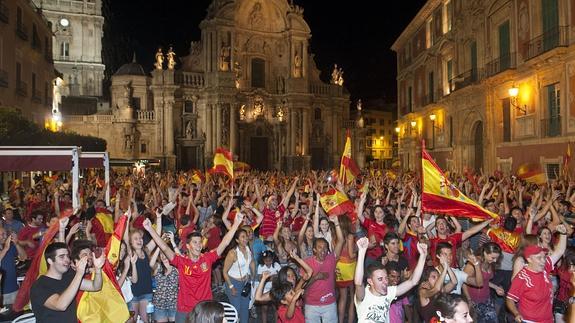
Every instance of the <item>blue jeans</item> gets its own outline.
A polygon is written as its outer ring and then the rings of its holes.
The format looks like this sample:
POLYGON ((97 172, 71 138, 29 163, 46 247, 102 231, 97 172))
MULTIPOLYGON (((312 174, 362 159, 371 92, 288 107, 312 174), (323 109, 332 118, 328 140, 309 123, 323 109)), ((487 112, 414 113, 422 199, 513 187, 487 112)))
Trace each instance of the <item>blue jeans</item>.
POLYGON ((313 305, 305 305, 305 319, 306 323, 310 323, 333 322, 337 322, 338 318, 336 302, 328 305, 315 306, 313 305))
POLYGON ((190 312, 182 312, 178 311, 176 312, 175 321, 177 323, 186 323, 189 316, 190 312))
POLYGON ((230 302, 236 309, 241 323, 245 322, 249 322, 249 309, 250 295, 245 297, 240 295, 245 284, 245 282, 239 281, 234 279, 230 277, 230 279, 236 291, 236 295, 234 296, 232 295, 231 290, 227 284, 225 288, 225 293, 228 298, 230 302))

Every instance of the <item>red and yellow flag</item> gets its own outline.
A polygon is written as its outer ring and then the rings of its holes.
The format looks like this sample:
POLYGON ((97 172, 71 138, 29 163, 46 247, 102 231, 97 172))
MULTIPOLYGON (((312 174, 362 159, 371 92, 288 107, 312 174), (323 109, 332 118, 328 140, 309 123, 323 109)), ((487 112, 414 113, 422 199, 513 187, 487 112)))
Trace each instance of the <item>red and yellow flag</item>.
POLYGON ((473 200, 462 194, 455 185, 451 183, 440 168, 436 164, 423 146, 422 149, 422 185, 423 189, 422 198, 422 208, 424 212, 439 213, 447 214, 452 216, 484 220, 494 218, 498 218, 498 215, 483 208, 473 200))
POLYGON ((231 153, 227 150, 219 146, 216 151, 214 158, 213 168, 211 170, 212 173, 222 173, 228 176, 232 179, 234 174, 233 169, 233 157, 231 153))
MULTIPOLYGON (((80 291, 78 296, 77 317, 80 322, 95 322, 106 323, 125 322, 130 316, 127 305, 117 284, 112 266, 107 260, 102 269, 102 288, 96 292, 90 292, 80 291)), ((91 278, 94 279, 94 273, 91 278)))
POLYGON ((112 267, 116 267, 119 259, 120 249, 121 242, 126 228, 127 227, 128 217, 125 213, 119 219, 114 229, 114 232, 108 241, 106 247, 105 251, 108 260, 112 266, 112 267))
POLYGON ((345 214, 347 214, 353 222, 355 222, 356 216, 355 211, 355 207, 352 201, 349 200, 345 194, 333 188, 331 188, 325 193, 320 196, 320 202, 322 207, 326 212, 330 216, 345 214))
POLYGON ((572 155, 570 145, 570 141, 568 144, 567 142, 567 147, 565 155, 563 157, 563 161, 562 172, 564 176, 568 176, 569 174, 569 165, 571 158, 572 155))
POLYGON ((205 177, 203 173, 196 169, 195 169, 192 171, 191 182, 194 184, 198 185, 205 181, 205 177))
POLYGON ((346 141, 340 163, 339 178, 344 185, 350 185, 354 180, 360 173, 359 168, 355 162, 352 158, 352 153, 351 140, 349 130, 346 130, 346 141))
POLYGON ((113 233, 114 231, 114 223, 113 216, 109 210, 105 208, 98 208, 97 207, 95 216, 101 224, 103 229, 105 233, 109 235, 113 233))
MULTIPOLYGON (((24 280, 19 290, 14 303, 13 306, 14 311, 19 312, 30 302, 30 290, 33 284, 40 275, 44 275, 48 269, 47 263, 44 256, 44 253, 47 247, 52 241, 59 231, 59 221, 55 221, 45 233, 42 241, 37 251, 27 272, 24 280)), ((72 215, 72 209, 64 210, 60 218, 65 218, 72 215)))
POLYGON ((500 246, 502 250, 508 253, 515 253, 518 247, 521 240, 521 234, 507 231, 500 227, 490 228, 487 232, 487 234, 492 241, 496 243, 500 246))
POLYGON ((517 170, 517 176, 527 182, 536 184, 541 185, 545 184, 547 182, 547 178, 546 174, 542 171, 540 166, 537 164, 522 164, 517 170))

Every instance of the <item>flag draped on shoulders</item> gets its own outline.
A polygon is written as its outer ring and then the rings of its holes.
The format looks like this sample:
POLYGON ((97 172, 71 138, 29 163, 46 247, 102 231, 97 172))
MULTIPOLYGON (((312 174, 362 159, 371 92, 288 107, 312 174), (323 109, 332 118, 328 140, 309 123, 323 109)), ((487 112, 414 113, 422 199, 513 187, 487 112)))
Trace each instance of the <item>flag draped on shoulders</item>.
POLYGON ((332 188, 320 196, 320 202, 322 207, 326 212, 330 216, 335 216, 347 213, 352 223, 355 222, 356 216, 355 211, 355 207, 352 201, 349 200, 345 194, 333 188, 332 188))
POLYGON ((498 215, 483 208, 473 200, 464 195, 455 185, 451 183, 440 168, 436 164, 423 146, 422 149, 422 185, 423 189, 422 198, 422 210, 425 212, 447 214, 452 216, 483 220, 498 218, 498 215))
POLYGON ((219 146, 216 150, 214 157, 213 167, 210 171, 213 173, 222 173, 233 179, 234 172, 233 169, 233 157, 231 152, 219 146))
MULTIPOLYGON (((41 243, 36 254, 33 259, 23 282, 18 291, 13 307, 14 311, 19 312, 30 302, 30 290, 33 284, 39 276, 43 275, 47 272, 48 268, 44 255, 45 250, 59 232, 59 220, 57 222, 51 225, 44 235, 41 243)), ((73 211, 69 209, 62 212, 61 218, 71 217, 73 211)))
MULTIPOLYGON (((129 318, 129 312, 125 301, 115 278, 114 269, 119 260, 119 256, 121 240, 128 223, 128 216, 125 214, 120 217, 115 227, 113 235, 109 239, 105 250, 106 260, 102 270, 102 289, 96 292, 89 292, 79 291, 78 298, 77 315, 80 322, 99 322, 103 323, 124 322, 129 318)), ((92 279, 94 278, 94 274, 92 274, 92 279)))
POLYGON ((351 140, 349 130, 346 130, 346 141, 341 159, 340 165, 339 178, 344 185, 348 185, 352 183, 355 178, 360 174, 360 169, 352 158, 352 153, 351 140))

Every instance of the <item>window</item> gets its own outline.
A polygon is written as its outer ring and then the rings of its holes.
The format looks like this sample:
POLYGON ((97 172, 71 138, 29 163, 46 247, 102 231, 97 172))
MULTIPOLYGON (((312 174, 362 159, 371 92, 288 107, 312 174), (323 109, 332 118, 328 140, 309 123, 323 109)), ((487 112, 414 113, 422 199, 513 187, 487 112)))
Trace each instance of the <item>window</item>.
POLYGON ((193 101, 187 100, 184 102, 184 112, 187 113, 194 113, 193 101))
POLYGON ((63 58, 68 58, 69 56, 69 43, 64 41, 60 45, 60 56, 63 58))
POLYGON ((547 177, 547 179, 557 179, 557 177, 560 173, 560 167, 559 163, 549 163, 545 164, 545 170, 547 177))
POLYGON ((22 70, 21 63, 17 62, 16 65, 16 79, 17 83, 20 83, 22 81, 22 77, 21 76, 22 70))
POLYGON ((444 15, 444 19, 443 24, 444 22, 443 31, 445 33, 451 31, 452 25, 452 6, 451 1, 447 1, 444 5, 444 8, 443 13, 444 15))
POLYGON ((140 110, 141 108, 141 98, 139 97, 133 97, 132 100, 132 108, 136 110, 140 110))
POLYGON ((384 119, 380 119, 379 125, 380 124, 382 126, 386 125, 385 124, 385 120, 384 119))
POLYGON ((141 143, 141 147, 140 152, 143 153, 147 153, 147 147, 146 143, 141 143))
POLYGON ((35 24, 33 24, 32 27, 32 42, 31 44, 32 48, 41 50, 41 45, 40 40, 38 34, 37 28, 35 24))
POLYGON ((265 61, 262 59, 258 58, 254 58, 251 62, 251 86, 255 88, 265 88, 265 61))
POLYGON ((21 7, 17 7, 17 17, 16 22, 17 28, 18 28, 22 27, 23 23, 23 16, 22 9, 21 7))
POLYGON ((433 46, 433 20, 430 18, 426 23, 426 48, 431 48, 429 47, 433 46))
POLYGON ((31 82, 32 80, 31 86, 32 90, 32 94, 34 97, 36 90, 36 74, 34 73, 32 73, 32 75, 31 82))
POLYGON ((472 41, 470 45, 470 49, 471 77, 471 81, 476 81, 477 79, 477 45, 476 41, 472 41))
POLYGON ((501 24, 498 29, 499 37, 499 51, 500 67, 499 72, 509 68, 511 64, 510 43, 510 25, 508 20, 501 24))
POLYGON ((434 75, 433 71, 429 73, 428 78, 428 94, 429 102, 427 103, 433 103, 434 101, 434 75))
POLYGON ((321 109, 319 108, 315 108, 314 113, 314 119, 317 120, 321 120, 321 109))
POLYGON ((544 127, 545 131, 544 136, 551 137, 558 136, 561 134, 560 109, 560 90, 559 83, 557 83, 546 86, 547 91, 547 111, 546 115, 547 119, 544 120, 544 127))

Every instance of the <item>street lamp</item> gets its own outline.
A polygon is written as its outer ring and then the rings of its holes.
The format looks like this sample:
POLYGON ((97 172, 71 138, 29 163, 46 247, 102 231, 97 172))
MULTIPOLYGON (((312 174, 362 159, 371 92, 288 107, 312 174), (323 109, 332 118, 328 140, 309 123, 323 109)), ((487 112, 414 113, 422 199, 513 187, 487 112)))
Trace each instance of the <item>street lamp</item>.
POLYGON ((517 102, 517 98, 519 93, 519 88, 514 84, 508 91, 510 98, 510 104, 517 109, 521 111, 525 115, 527 115, 527 105, 520 106, 517 102))
POLYGON ((436 128, 440 129, 440 128, 435 126, 436 115, 435 114, 431 114, 430 116, 429 114, 429 118, 432 123, 432 149, 436 148, 435 147, 435 130, 436 128))

